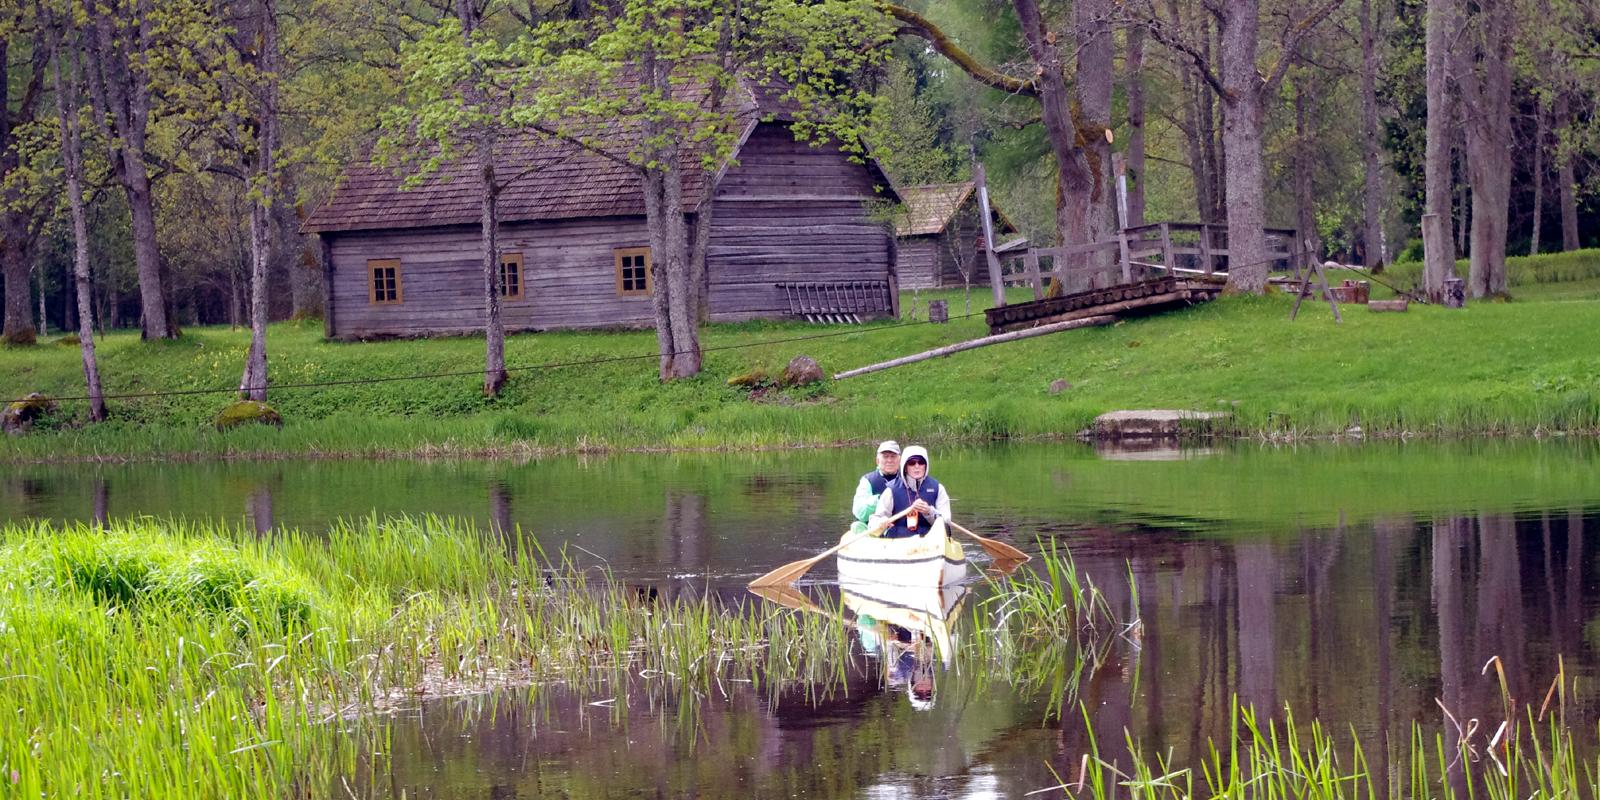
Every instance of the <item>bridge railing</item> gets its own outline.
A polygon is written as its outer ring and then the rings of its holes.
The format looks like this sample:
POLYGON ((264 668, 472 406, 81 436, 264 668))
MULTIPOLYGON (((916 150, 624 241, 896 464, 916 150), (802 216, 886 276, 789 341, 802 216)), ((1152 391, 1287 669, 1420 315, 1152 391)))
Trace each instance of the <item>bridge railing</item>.
MULTIPOLYGON (((1054 278, 1066 294, 1088 291, 1165 275, 1226 275, 1228 252, 1226 224, 1160 222, 1124 229, 1116 239, 1067 247, 1031 248, 1020 252, 1000 254, 1002 285, 1031 287, 1036 300, 1045 297, 1047 283, 1054 278)), ((1273 269, 1290 270, 1296 274, 1309 263, 1309 255, 1293 228, 1265 228, 1269 258, 1273 258, 1273 269)))

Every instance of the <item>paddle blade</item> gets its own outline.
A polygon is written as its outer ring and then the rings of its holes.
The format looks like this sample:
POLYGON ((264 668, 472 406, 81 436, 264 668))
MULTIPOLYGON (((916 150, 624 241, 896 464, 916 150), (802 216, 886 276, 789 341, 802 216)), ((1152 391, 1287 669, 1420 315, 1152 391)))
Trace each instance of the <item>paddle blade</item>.
POLYGON ((981 547, 997 562, 1015 562, 1019 565, 1031 560, 1030 556, 1022 551, 1006 543, 993 539, 978 537, 977 540, 981 547))

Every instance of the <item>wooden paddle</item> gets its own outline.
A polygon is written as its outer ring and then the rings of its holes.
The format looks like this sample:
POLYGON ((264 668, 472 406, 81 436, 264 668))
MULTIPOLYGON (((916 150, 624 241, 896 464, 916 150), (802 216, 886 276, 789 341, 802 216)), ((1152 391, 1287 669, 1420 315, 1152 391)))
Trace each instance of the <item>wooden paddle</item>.
POLYGON ((985 551, 996 561, 1008 561, 1025 562, 1031 560, 1029 555, 1010 545, 1000 541, 981 536, 946 518, 947 526, 952 527, 961 533, 976 540, 985 551))
POLYGON ((755 579, 748 584, 747 588, 754 589, 762 587, 786 585, 791 584, 819 562, 858 540, 871 534, 876 530, 881 530, 910 512, 910 508, 895 515, 878 527, 868 529, 854 535, 845 537, 839 544, 812 557, 783 565, 755 579))

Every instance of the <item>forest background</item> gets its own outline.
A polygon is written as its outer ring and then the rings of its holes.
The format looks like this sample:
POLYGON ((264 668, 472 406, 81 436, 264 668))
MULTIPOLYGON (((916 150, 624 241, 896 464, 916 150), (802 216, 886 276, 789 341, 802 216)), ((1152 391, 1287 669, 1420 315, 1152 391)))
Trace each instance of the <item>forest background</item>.
MULTIPOLYGON (((899 5, 859 0, 804 4, 655 3, 302 0, 9 0, 0 15, 0 81, 8 92, 0 129, 0 252, 7 342, 23 345, 47 330, 74 330, 87 310, 101 329, 143 325, 146 338, 176 336, 180 325, 236 324, 318 316, 321 303, 317 249, 297 223, 329 196, 344 165, 365 159, 419 101, 473 89, 470 74, 429 75, 430 67, 516 60, 504 43, 566 31, 565 47, 598 51, 591 19, 627 20, 638 13, 760 20, 772 49, 774 18, 826 8, 825 16, 791 17, 788 61, 738 47, 676 52, 686 62, 711 52, 834 95, 816 112, 850 115, 850 124, 820 130, 861 137, 899 186, 969 179, 975 162, 985 164, 999 205, 1036 244, 1096 237, 1106 223, 1109 154, 1124 154, 1130 174, 1129 221, 1190 220, 1226 224, 1249 211, 1264 223, 1306 230, 1320 256, 1372 266, 1421 258, 1419 220, 1428 207, 1440 214, 1451 249, 1472 259, 1472 295, 1503 294, 1505 254, 1577 249, 1600 238, 1600 11, 1583 0, 1084 0, 936 0, 899 5), (441 54, 437 46, 466 27, 467 54, 441 54), (1072 209, 1077 196, 1093 197, 1094 210, 1072 209), (1260 151, 1260 164, 1229 155, 1260 151)), ((456 115, 451 136, 470 145, 482 122, 456 115)), ((651 31, 612 24, 609 35, 642 38, 651 31)))

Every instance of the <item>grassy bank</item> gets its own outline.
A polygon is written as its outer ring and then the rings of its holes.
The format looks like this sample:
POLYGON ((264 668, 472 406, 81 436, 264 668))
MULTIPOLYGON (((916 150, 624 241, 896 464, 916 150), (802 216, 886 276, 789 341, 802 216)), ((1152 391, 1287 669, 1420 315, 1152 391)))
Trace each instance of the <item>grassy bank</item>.
MULTIPOLYGON (((758 369, 776 375, 794 355, 812 355, 829 373, 984 335, 981 315, 940 325, 883 323, 849 328, 776 323, 710 326, 704 333, 705 371, 699 378, 663 386, 656 381, 651 331, 517 334, 508 340, 507 361, 517 369, 501 398, 483 398, 476 375, 396 381, 409 375, 469 371, 482 359, 482 342, 471 338, 361 343, 324 342, 317 323, 273 325, 269 338, 275 384, 346 382, 335 386, 275 389, 269 398, 287 420, 283 429, 214 433, 208 423, 229 398, 225 392, 113 400, 111 423, 83 426, 83 403, 65 402, 47 430, 0 441, 0 459, 264 456, 526 455, 587 449, 783 447, 878 439, 885 429, 927 441, 1072 435, 1102 412, 1124 408, 1170 407, 1232 411, 1229 433, 1268 436, 1320 436, 1359 426, 1368 434, 1516 434, 1600 430, 1600 372, 1588 355, 1600 305, 1578 301, 1594 294, 1593 279, 1538 284, 1548 290, 1529 302, 1474 304, 1461 313, 1419 306, 1404 314, 1374 314, 1352 307, 1337 326, 1324 306, 1312 304, 1291 324, 1286 296, 1228 298, 1190 310, 988 348, 817 387, 770 392, 756 400, 726 380, 758 369), (1048 389, 1057 378, 1071 385, 1058 395, 1048 389)), ((141 343, 131 331, 107 336, 99 353, 108 391, 121 394, 225 388, 236 382, 247 344, 246 332, 200 327, 176 342, 141 343)), ((82 380, 75 347, 52 344, 0 351, 0 394, 78 395, 82 380)), ((1544 257, 1564 265, 1561 277, 1600 272, 1600 251, 1544 257)), ((959 292, 943 292, 955 315, 963 309, 959 292)), ((974 292, 975 311, 987 299, 974 292)))

